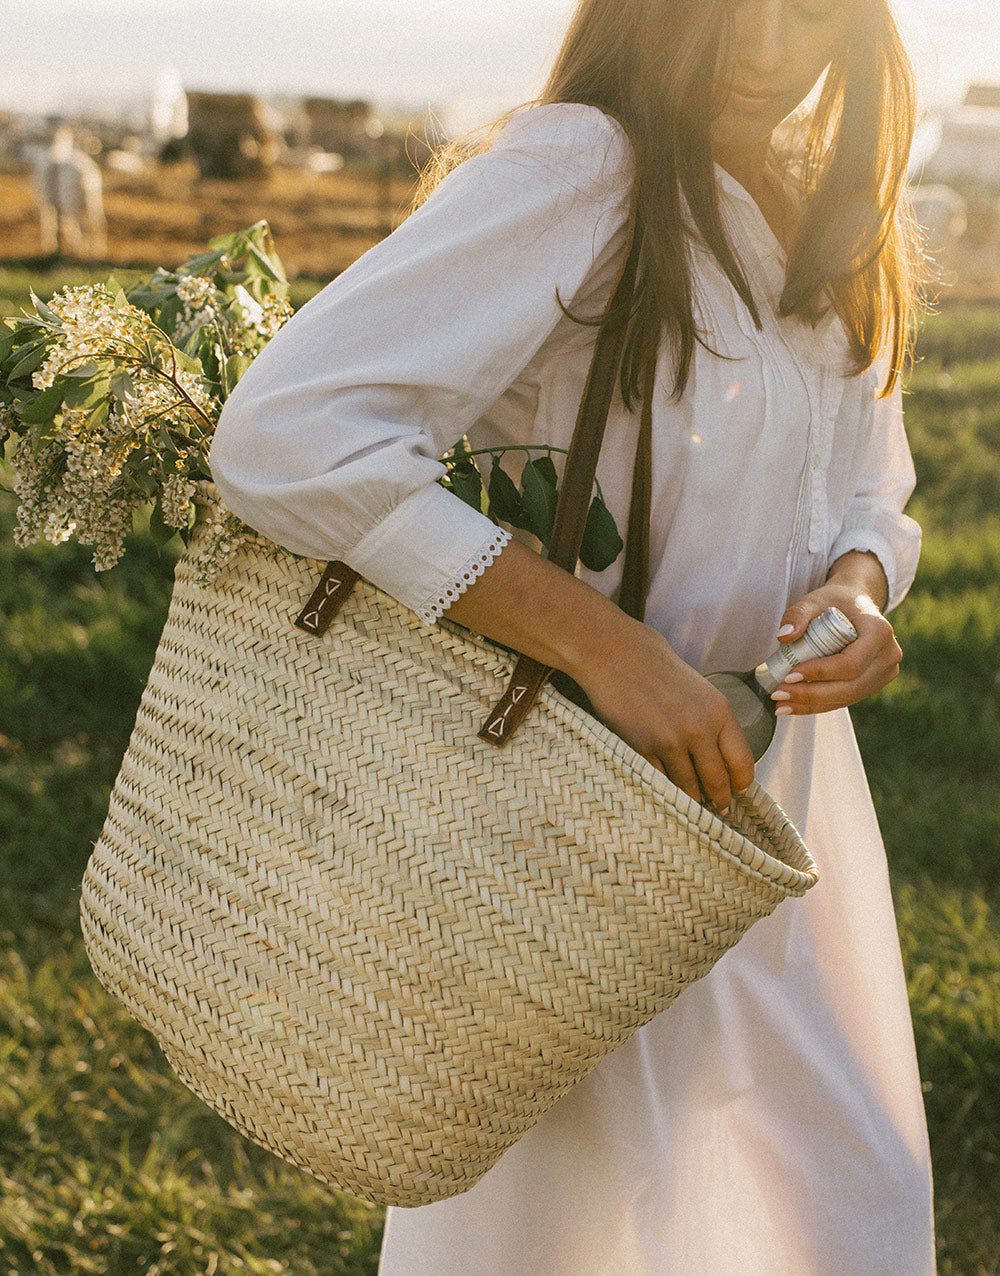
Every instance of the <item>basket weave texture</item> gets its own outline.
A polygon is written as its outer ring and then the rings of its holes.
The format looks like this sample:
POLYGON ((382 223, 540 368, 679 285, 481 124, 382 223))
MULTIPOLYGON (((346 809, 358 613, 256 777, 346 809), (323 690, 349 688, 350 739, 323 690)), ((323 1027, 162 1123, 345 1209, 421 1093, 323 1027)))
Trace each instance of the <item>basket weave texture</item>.
POLYGON ((85 875, 81 918, 90 959, 100 980, 157 1039, 180 1079, 249 1138, 334 1186, 372 1201, 413 1207, 466 1191, 566 1090, 700 976, 760 918, 814 884, 817 869, 790 822, 759 785, 735 802, 727 824, 691 800, 613 734, 550 687, 505 751, 476 739, 476 728, 503 691, 511 666, 507 654, 445 622, 430 632, 389 597, 363 582, 330 632, 321 640, 297 632, 292 623, 323 565, 278 552, 263 541, 244 549, 214 587, 193 582, 200 530, 178 569, 171 609, 104 828, 85 875))

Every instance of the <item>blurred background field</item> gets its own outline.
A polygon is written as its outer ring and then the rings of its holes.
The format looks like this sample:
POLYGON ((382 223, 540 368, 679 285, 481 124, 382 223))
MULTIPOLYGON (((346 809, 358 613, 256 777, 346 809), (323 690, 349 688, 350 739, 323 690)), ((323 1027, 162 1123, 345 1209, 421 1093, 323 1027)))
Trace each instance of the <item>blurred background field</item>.
MULTIPOLYGON (((337 1276, 376 1272, 382 1213, 319 1185, 243 1141, 174 1081, 155 1046, 97 986, 83 953, 77 919, 79 886, 90 845, 99 831, 168 603, 173 560, 139 535, 119 568, 97 577, 80 546, 14 548, 12 496, 0 491, 0 1162, 0 1275, 229 1276, 238 1273, 337 1276)), ((907 414, 920 482, 911 510, 926 528, 925 553, 913 593, 895 618, 906 655, 901 678, 854 714, 889 852, 936 1167, 941 1276, 1000 1276, 1000 873, 1000 90, 984 83, 925 115, 915 152, 916 210, 934 251, 945 299, 919 335, 917 364, 908 379, 907 414)), ((61 285, 116 275, 125 284, 155 265, 173 268, 218 234, 268 219, 299 305, 396 225, 413 196, 414 167, 438 135, 433 114, 387 110, 357 98, 189 93, 171 75, 148 78, 152 97, 108 114, 95 109, 99 85, 69 120, 72 161, 98 185, 100 218, 49 233, 39 201, 40 181, 60 122, 48 110, 0 111, 0 319, 61 285)))
MULTIPOLYGON (((381 1213, 319 1185, 243 1141, 172 1079, 156 1047, 97 985, 85 960, 77 924, 79 885, 90 844, 99 830, 168 602, 173 562, 140 537, 115 570, 95 577, 86 550, 70 545, 19 550, 10 541, 14 498, 0 493, 0 962, 0 1271, 1 1275, 281 1273, 297 1276, 373 1273, 376 1269, 381 1213)), ((935 1159, 942 1276, 1000 1273, 1000 938, 996 923, 1000 832, 1000 381, 1000 307, 950 303, 925 323, 908 387, 907 413, 920 481, 911 509, 925 527, 926 547, 914 591, 896 617, 906 657, 902 675, 884 694, 854 713, 889 851, 935 1159)), ((26 301, 24 271, 0 272, 0 307, 11 312, 26 301)), ((66 272, 56 269, 32 277, 44 296, 66 272)), ((300 282, 299 302, 318 285, 300 282)))

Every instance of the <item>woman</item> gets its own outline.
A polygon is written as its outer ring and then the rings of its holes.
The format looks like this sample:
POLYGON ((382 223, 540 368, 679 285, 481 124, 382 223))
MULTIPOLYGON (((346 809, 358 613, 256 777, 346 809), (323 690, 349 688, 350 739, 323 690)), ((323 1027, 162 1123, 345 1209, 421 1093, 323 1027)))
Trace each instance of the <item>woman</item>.
POLYGON ((779 690, 779 734, 756 774, 801 829, 824 874, 811 896, 763 921, 713 972, 594 1071, 465 1196, 419 1210, 390 1210, 382 1262, 388 1275, 701 1276, 916 1275, 933 1272, 929 1167, 921 1098, 883 851, 846 708, 894 678, 901 655, 883 611, 903 596, 914 572, 920 532, 901 512, 914 482, 895 386, 910 305, 911 251, 897 208, 914 116, 909 68, 885 0, 582 0, 541 103, 509 120, 489 147, 458 166, 401 228, 305 308, 262 354, 226 406, 212 452, 223 498, 252 524, 297 553, 346 561, 431 623, 442 614, 573 675, 609 725, 685 790, 723 811, 755 773, 748 747, 726 703, 701 672, 751 666, 832 603, 852 617, 860 637, 842 655, 808 663, 779 690), (650 587, 644 625, 613 605, 620 567, 570 578, 439 486, 439 456, 466 432, 475 447, 568 443, 601 316, 620 266, 633 208, 643 240, 643 270, 599 475, 620 527, 626 519, 640 403, 655 373, 650 587), (789 119, 826 72, 819 99, 789 119))

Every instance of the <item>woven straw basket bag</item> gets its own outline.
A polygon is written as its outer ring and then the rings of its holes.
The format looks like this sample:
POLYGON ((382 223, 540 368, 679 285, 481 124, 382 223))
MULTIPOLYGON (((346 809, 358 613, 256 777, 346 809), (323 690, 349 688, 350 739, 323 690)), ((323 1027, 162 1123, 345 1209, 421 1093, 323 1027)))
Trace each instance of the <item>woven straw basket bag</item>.
MULTIPOLYGON (((284 553, 261 538, 248 543, 210 588, 197 583, 195 561, 208 527, 202 519, 179 566, 169 615, 103 831, 89 863, 82 892, 82 933, 97 977, 156 1038, 181 1080, 248 1137, 327 1183, 372 1201, 414 1207, 466 1191, 564 1093, 713 965, 759 918, 814 884, 816 867, 786 816, 758 785, 734 801, 726 823, 688 797, 583 709, 545 683, 549 671, 510 654, 445 621, 430 632, 384 593, 331 564, 298 621, 296 615, 323 565, 284 553)), ((570 571, 576 562, 622 340, 621 325, 604 324, 566 467, 549 557, 570 571)), ((643 564, 649 485, 637 464, 625 575, 641 609, 643 564)), ((638 255, 634 243, 618 287, 630 288, 638 255)), ((649 444, 649 395, 640 434, 649 444)))
POLYGON ((83 882, 82 915, 87 950, 99 979, 158 1040, 179 1078, 243 1133, 318 1178, 369 1200, 413 1207, 467 1190, 564 1092, 710 967, 759 918, 812 884, 816 870, 793 827, 759 786, 735 801, 727 824, 690 799, 583 710, 548 686, 527 725, 503 752, 476 738, 474 726, 503 692, 511 661, 502 651, 444 622, 430 633, 389 597, 363 582, 325 638, 295 634, 294 615, 319 566, 259 545, 244 550, 213 588, 197 585, 188 555, 179 564, 171 609, 105 825, 83 882))

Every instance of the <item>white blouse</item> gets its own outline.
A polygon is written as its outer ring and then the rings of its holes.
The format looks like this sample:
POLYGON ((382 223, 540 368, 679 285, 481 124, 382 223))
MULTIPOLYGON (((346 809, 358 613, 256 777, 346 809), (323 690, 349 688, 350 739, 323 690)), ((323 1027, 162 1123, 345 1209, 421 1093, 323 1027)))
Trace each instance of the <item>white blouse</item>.
MULTIPOLYGON (((631 176, 630 148, 620 128, 593 107, 557 105, 534 109, 512 120, 492 150, 459 166, 418 212, 305 306, 256 360, 223 410, 212 452, 213 473, 226 503, 249 523, 294 552, 322 559, 340 558, 431 622, 484 569, 508 537, 438 484, 441 455, 466 433, 474 447, 541 444, 568 446, 592 351, 594 329, 567 318, 559 299, 576 315, 595 316, 607 300, 623 246, 631 176)), ((834 558, 853 548, 873 551, 885 567, 894 604, 913 578, 920 532, 900 511, 914 481, 897 398, 875 402, 876 375, 845 377, 846 340, 834 319, 815 328, 774 314, 783 279, 782 252, 754 202, 732 178, 718 169, 723 215, 763 313, 761 333, 708 252, 696 253, 698 321, 713 354, 699 346, 688 390, 680 404, 672 400, 669 352, 664 349, 655 407, 651 615, 664 614, 682 650, 704 625, 705 606, 717 615, 754 579, 782 577, 786 594, 820 581, 834 558), (716 563, 712 572, 692 574, 691 564, 716 563)), ((625 528, 636 423, 616 396, 598 476, 620 528, 625 528)), ((616 585, 620 562, 598 579, 582 574, 609 595, 616 585)), ((511 453, 503 464, 516 475, 524 454, 511 453)))
MULTIPOLYGON (((921 1094, 884 853, 847 710, 816 717, 784 717, 756 775, 798 826, 822 870, 819 885, 757 925, 711 972, 601 1064, 463 1196, 418 1210, 389 1210, 382 1276, 706 1276, 930 1276, 934 1269, 929 1161, 921 1094)), ((441 455, 466 433, 475 448, 569 443, 596 335, 564 314, 598 315, 606 304, 624 244, 631 175, 630 149, 619 127, 593 108, 553 104, 515 117, 489 152, 462 164, 394 235, 367 254, 297 314, 254 362, 223 411, 212 453, 213 471, 226 503, 249 523, 296 553, 345 561, 431 622, 492 562, 508 536, 439 485, 441 455)), ((775 313, 785 271, 780 247, 748 193, 719 169, 720 208, 761 310, 760 332, 708 252, 692 250, 698 321, 704 336, 683 398, 673 401, 669 351, 664 349, 654 399, 651 583, 646 617, 696 669, 749 668, 769 653, 784 608, 823 581, 833 560, 853 548, 877 554, 896 604, 911 584, 920 531, 901 511, 915 481, 897 396, 876 402, 877 375, 847 376, 845 335, 832 318, 816 328, 775 313)), ((625 527, 638 420, 614 399, 598 477, 620 529, 625 527)), ((613 596, 621 565, 583 577, 613 596)), ((521 455, 502 462, 516 474, 521 455)))

